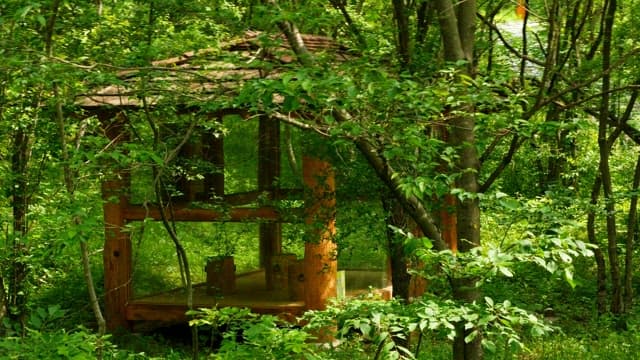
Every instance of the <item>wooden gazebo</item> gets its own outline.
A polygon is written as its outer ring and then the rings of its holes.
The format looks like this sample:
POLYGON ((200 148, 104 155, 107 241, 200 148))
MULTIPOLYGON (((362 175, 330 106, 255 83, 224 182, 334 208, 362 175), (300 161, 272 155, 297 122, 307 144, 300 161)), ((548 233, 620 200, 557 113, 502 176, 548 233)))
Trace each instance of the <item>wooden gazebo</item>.
MULTIPOLYGON (((143 111, 160 106, 171 97, 172 108, 178 113, 196 113, 214 122, 231 113, 257 118, 259 125, 257 190, 237 194, 226 194, 224 190, 224 175, 222 171, 205 175, 203 180, 184 180, 182 186, 183 197, 173 201, 171 211, 163 211, 159 204, 135 204, 130 189, 130 175, 126 169, 114 173, 102 183, 105 230, 104 257, 105 310, 109 329, 130 328, 132 321, 143 320, 175 321, 185 319, 186 295, 180 290, 139 298, 132 298, 132 246, 129 232, 124 229, 128 223, 147 219, 192 222, 259 222, 261 271, 237 277, 236 291, 223 297, 208 295, 204 286, 196 285, 194 289, 193 308, 217 306, 243 306, 260 313, 299 314, 308 309, 322 309, 328 297, 336 296, 337 251, 333 239, 335 231, 335 181, 331 163, 313 154, 303 155, 303 182, 305 189, 282 189, 276 184, 280 173, 280 121, 263 114, 252 113, 246 109, 222 108, 208 109, 205 104, 219 96, 230 96, 247 81, 262 78, 276 78, 294 58, 285 44, 272 37, 272 48, 261 46, 259 33, 249 33, 243 38, 216 49, 186 53, 179 57, 156 62, 149 67, 123 71, 118 74, 119 82, 79 97, 77 102, 87 113, 98 116, 113 147, 130 141, 126 112, 143 111), (305 199, 305 209, 302 217, 308 228, 299 280, 303 280, 303 297, 295 299, 278 287, 273 278, 272 258, 282 252, 281 237, 281 224, 292 219, 288 213, 296 210, 273 204, 293 193, 305 199), (213 202, 224 205, 225 210, 210 206, 197 206, 213 202), (265 204, 255 200, 266 195, 271 201, 265 204)), ((205 131, 196 150, 185 146, 183 150, 188 156, 197 156, 219 169, 224 167, 223 137, 207 136, 205 131)), ((318 36, 303 36, 311 51, 332 53, 338 60, 347 54, 329 38, 318 36)))

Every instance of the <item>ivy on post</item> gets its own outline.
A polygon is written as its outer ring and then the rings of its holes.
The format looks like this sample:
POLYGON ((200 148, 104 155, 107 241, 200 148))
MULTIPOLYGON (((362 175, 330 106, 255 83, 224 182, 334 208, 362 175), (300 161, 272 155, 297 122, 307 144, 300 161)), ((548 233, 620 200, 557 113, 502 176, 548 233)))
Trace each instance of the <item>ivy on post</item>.
POLYGON ((303 156, 303 178, 305 189, 305 222, 307 229, 305 248, 304 273, 305 280, 304 293, 305 305, 307 309, 320 310, 325 308, 327 299, 337 295, 336 283, 337 269, 337 246, 334 240, 336 231, 335 224, 336 205, 335 192, 335 175, 331 164, 327 161, 309 156, 303 156))

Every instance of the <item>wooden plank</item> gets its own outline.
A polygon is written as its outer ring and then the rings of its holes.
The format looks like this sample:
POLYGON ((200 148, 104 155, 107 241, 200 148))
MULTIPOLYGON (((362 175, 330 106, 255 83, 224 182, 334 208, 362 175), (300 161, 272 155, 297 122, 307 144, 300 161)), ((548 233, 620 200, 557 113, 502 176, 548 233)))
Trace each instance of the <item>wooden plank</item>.
MULTIPOLYGON (((232 294, 220 297, 206 294, 206 283, 195 284, 193 288, 193 301, 195 309, 232 306, 250 308, 254 313, 278 315, 290 321, 295 321, 295 317, 303 314, 307 307, 302 299, 302 294, 292 298, 290 291, 265 291, 263 270, 240 274, 236 277, 237 285, 237 291, 232 294)), ((146 296, 130 301, 126 308, 126 320, 131 321, 147 321, 184 322, 188 320, 185 314, 187 310, 186 301, 186 294, 183 289, 175 289, 168 291, 146 296)), ((390 299, 391 290, 389 286, 377 289, 382 283, 382 271, 359 271, 347 270, 346 279, 346 294, 347 298, 367 294, 371 291, 370 286, 374 287, 373 292, 380 295, 384 299, 390 299)), ((299 262, 301 266, 295 269, 295 263, 290 265, 296 282, 301 281, 303 263, 299 262)))
MULTIPOLYGON (((236 289, 234 293, 221 296, 208 294, 206 284, 195 284, 193 288, 193 309, 231 306, 248 308, 257 313, 274 314, 289 313, 298 315, 302 313, 305 307, 301 300, 291 301, 287 291, 267 291, 265 288, 263 271, 254 271, 241 274, 236 277, 236 289)), ((186 292, 182 289, 175 289, 170 291, 149 295, 133 300, 127 305, 126 320, 182 321, 187 320, 184 314, 187 310, 186 301, 186 292)))
POLYGON ((244 205, 252 203, 256 201, 267 192, 270 199, 274 201, 292 199, 302 199, 303 195, 303 189, 278 189, 277 193, 271 192, 268 190, 255 190, 244 192, 229 194, 224 195, 224 202, 229 205, 234 206, 244 205))
MULTIPOLYGON (((201 221, 222 222, 247 222, 256 221, 289 222, 295 219, 296 209, 287 209, 288 216, 283 216, 280 210, 273 207, 245 208, 232 208, 227 211, 222 211, 210 209, 194 208, 183 206, 175 206, 172 212, 166 211, 169 220, 174 221, 197 222, 201 221)), ((129 205, 124 208, 124 218, 128 221, 141 221, 145 219, 161 220, 160 212, 157 205, 150 205, 146 207, 139 205, 129 205)))

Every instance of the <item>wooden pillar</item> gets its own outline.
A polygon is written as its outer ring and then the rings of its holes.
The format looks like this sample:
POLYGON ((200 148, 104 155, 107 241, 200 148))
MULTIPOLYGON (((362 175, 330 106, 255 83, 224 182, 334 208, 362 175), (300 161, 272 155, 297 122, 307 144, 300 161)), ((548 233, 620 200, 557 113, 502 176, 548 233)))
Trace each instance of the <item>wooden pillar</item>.
POLYGON ((123 215, 127 200, 123 193, 127 187, 124 180, 110 180, 102 182, 102 188, 105 231, 105 239, 103 255, 104 269, 105 303, 105 313, 108 330, 115 330, 119 328, 130 328, 125 316, 127 304, 131 297, 132 258, 130 237, 128 232, 123 230, 126 223, 123 215))
MULTIPOLYGON (((131 298, 132 260, 132 248, 129 233, 123 228, 126 224, 124 216, 124 210, 128 203, 129 176, 126 171, 116 171, 115 175, 102 183, 102 188, 105 234, 105 238, 103 255, 105 296, 105 315, 108 329, 112 331, 120 328, 129 329, 130 325, 126 318, 126 306, 131 298)), ((121 142, 127 139, 124 133, 123 119, 117 119, 106 126, 106 135, 115 142, 121 142)))
MULTIPOLYGON (((211 163, 213 167, 212 171, 207 171, 204 177, 204 199, 200 200, 209 200, 212 198, 220 199, 224 197, 224 140, 221 132, 217 134, 209 133, 205 134, 202 143, 203 160, 211 163)), ((217 118, 216 121, 222 124, 222 118, 217 118)))
POLYGON ((333 170, 330 163, 316 158, 305 156, 303 160, 303 176, 306 198, 305 221, 307 228, 304 263, 304 293, 305 305, 307 309, 324 309, 326 305, 326 300, 337 295, 336 285, 337 267, 337 246, 334 241, 335 231, 335 214, 336 210, 335 189, 335 179, 333 170))
MULTIPOLYGON (((266 191, 270 194, 269 199, 273 199, 278 190, 277 182, 280 175, 280 125, 278 121, 272 118, 265 116, 259 118, 258 147, 258 191, 266 191)), ((275 255, 280 254, 282 250, 281 239, 281 223, 259 223, 259 229, 260 251, 260 264, 265 270, 265 280, 267 290, 274 290, 274 279, 273 268, 271 265, 271 258, 275 255)))
POLYGON ((182 158, 182 164, 188 165, 186 169, 187 173, 179 177, 177 183, 178 190, 182 191, 182 195, 178 198, 184 201, 191 202, 195 201, 199 199, 199 195, 203 193, 203 181, 201 180, 192 178, 188 173, 192 163, 198 161, 198 160, 202 153, 202 145, 199 138, 194 137, 186 142, 180 150, 180 158, 182 158))

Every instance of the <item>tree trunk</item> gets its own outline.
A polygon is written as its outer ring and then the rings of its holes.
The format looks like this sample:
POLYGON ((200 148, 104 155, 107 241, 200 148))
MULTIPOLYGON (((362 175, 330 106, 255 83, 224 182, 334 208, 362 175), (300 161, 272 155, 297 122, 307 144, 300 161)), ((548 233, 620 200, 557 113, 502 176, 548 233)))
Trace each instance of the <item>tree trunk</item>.
POLYGON ((606 212, 606 220, 608 251, 608 255, 610 266, 611 286, 612 290, 611 301, 611 311, 614 315, 622 313, 622 293, 620 271, 618 260, 617 239, 614 196, 613 192, 609 161, 610 153, 610 147, 607 140, 608 124, 609 119, 610 75, 608 71, 610 66, 613 21, 616 9, 616 0, 609 0, 609 6, 607 10, 603 39, 602 58, 603 56, 602 67, 604 74, 602 80, 602 93, 600 109, 598 140, 600 158, 599 171, 601 176, 606 212))
POLYGON ((27 214, 29 205, 28 186, 28 164, 31 156, 30 145, 30 138, 28 130, 20 127, 13 136, 13 152, 11 160, 12 184, 13 235, 11 237, 12 257, 10 261, 10 274, 7 301, 9 309, 9 318, 20 323, 23 327, 26 314, 27 292, 25 288, 25 283, 28 273, 28 265, 24 260, 29 256, 25 240, 28 231, 27 214))
POLYGON ((397 29, 397 49, 403 69, 408 69, 411 61, 410 40, 407 8, 404 0, 392 0, 397 29))
MULTIPOLYGON (((53 83, 53 91, 55 99, 56 121, 58 127, 63 165, 63 176, 66 189, 72 203, 75 201, 74 191, 76 186, 74 173, 69 164, 69 155, 67 146, 64 115, 63 114, 63 105, 60 98, 59 89, 59 84, 53 83)), ((98 335, 104 335, 106 328, 106 322, 101 311, 94 284, 91 270, 88 246, 84 238, 80 240, 80 250, 83 269, 83 273, 89 294, 90 304, 98 325, 98 335)), ((52 4, 51 14, 48 20, 45 35, 45 48, 48 56, 53 56, 53 35, 61 1, 59 0, 54 0, 52 4)), ((72 220, 72 226, 79 226, 81 221, 78 216, 74 216, 72 220)), ((102 11, 103 7, 102 0, 98 0, 98 16, 102 16, 102 11)), ((102 352, 98 348, 97 355, 97 359, 102 359, 102 352)), ((77 147, 80 144, 78 139, 77 147)))
MULTIPOLYGON (((405 254, 402 239, 399 239, 394 230, 389 225, 387 227, 388 253, 392 287, 393 291, 392 296, 408 301, 410 297, 410 286, 411 276, 408 271, 409 267, 408 265, 409 261, 405 254)), ((409 232, 409 217, 405 212, 402 206, 389 194, 384 194, 382 199, 383 207, 386 213, 386 224, 405 230, 409 232)))
POLYGON ((632 188, 631 190, 633 194, 630 201, 627 225, 627 231, 625 243, 625 260, 624 283, 624 296, 623 300, 625 313, 632 308, 633 298, 633 288, 632 284, 633 276, 633 260, 634 242, 636 235, 638 195, 636 193, 640 186, 640 156, 639 156, 636 163, 632 188))
MULTIPOLYGON (((480 245, 480 216, 479 201, 476 196, 478 189, 477 175, 479 168, 478 153, 477 155, 473 130, 476 124, 471 116, 462 116, 454 119, 451 124, 450 135, 450 144, 458 148, 459 159, 457 163, 458 170, 462 173, 456 182, 456 186, 471 195, 459 201, 456 208, 457 224, 458 248, 459 252, 466 252, 480 245)), ((465 329, 463 323, 458 323, 457 328, 457 334, 454 346, 454 358, 461 360, 479 359, 483 358, 481 342, 483 337, 479 336, 469 343, 465 343, 465 338, 473 329, 465 329)), ((455 299, 471 303, 480 298, 480 292, 475 286, 475 279, 465 277, 453 280, 453 294, 455 299)))
MULTIPOLYGON (((455 116, 450 121, 448 144, 456 149, 458 156, 456 167, 460 175, 456 182, 457 187, 470 195, 458 202, 456 207, 458 244, 458 251, 465 252, 480 245, 480 213, 478 197, 474 196, 478 191, 478 183, 477 176, 479 168, 479 157, 476 150, 474 133, 475 121, 472 115, 473 108, 470 103, 460 109, 469 113, 455 116)), ((467 73, 473 74, 473 56, 476 3, 472 0, 457 3, 455 10, 451 0, 436 0, 436 8, 439 14, 439 20, 445 56, 445 60, 452 62, 467 61, 467 73)), ((453 345, 454 359, 461 360, 481 359, 483 355, 481 343, 483 337, 477 336, 472 342, 466 343, 465 338, 473 329, 465 329, 463 323, 457 323, 456 328, 457 335, 453 345)), ((463 276, 452 281, 454 299, 472 303, 480 297, 480 292, 475 286, 475 279, 463 276)))
POLYGON ((597 310, 599 315, 606 313, 607 296, 606 279, 606 267, 604 255, 601 249, 595 233, 595 226, 596 210, 601 184, 601 180, 600 176, 597 176, 593 185, 591 195, 590 208, 588 212, 587 225, 587 231, 589 242, 595 246, 594 250, 594 258, 596 263, 597 279, 597 287, 596 300, 597 310))

